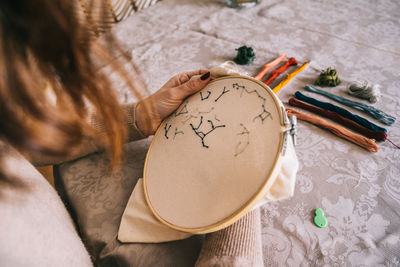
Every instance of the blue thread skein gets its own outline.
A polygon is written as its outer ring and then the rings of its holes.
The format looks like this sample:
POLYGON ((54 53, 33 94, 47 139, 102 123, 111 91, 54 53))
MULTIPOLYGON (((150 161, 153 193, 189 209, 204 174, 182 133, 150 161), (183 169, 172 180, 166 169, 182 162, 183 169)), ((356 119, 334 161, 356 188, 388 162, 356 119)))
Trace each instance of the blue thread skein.
POLYGON ((323 95, 340 103, 353 108, 360 110, 376 119, 381 122, 387 125, 391 125, 396 122, 396 118, 374 107, 358 102, 350 100, 340 96, 336 95, 330 93, 316 88, 308 85, 304 87, 306 90, 323 95))
POLYGON ((313 98, 305 96, 301 92, 297 91, 295 94, 295 97, 303 101, 308 103, 319 107, 330 111, 335 112, 349 119, 354 121, 359 124, 369 129, 379 132, 383 132, 387 133, 386 129, 378 126, 371 122, 342 108, 332 104, 325 102, 319 101, 313 98))

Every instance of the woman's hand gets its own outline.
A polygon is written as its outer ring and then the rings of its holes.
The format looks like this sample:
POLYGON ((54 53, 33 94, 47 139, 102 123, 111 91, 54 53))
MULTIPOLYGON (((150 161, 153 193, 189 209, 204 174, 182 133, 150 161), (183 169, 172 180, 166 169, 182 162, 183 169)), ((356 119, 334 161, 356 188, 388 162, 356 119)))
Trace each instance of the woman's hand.
POLYGON ((206 86, 210 79, 210 71, 202 69, 196 71, 178 74, 173 77, 160 89, 155 93, 147 98, 140 101, 136 107, 136 124, 140 131, 146 136, 153 135, 161 123, 163 119, 176 110, 185 98, 197 92, 206 86))

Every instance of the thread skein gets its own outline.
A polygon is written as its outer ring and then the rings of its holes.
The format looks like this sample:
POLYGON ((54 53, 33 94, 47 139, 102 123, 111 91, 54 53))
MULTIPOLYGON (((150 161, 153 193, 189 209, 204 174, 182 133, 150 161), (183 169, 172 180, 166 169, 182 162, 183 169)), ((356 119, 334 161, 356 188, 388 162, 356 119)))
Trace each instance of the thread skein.
POLYGON ((268 85, 277 77, 282 73, 287 70, 290 66, 298 64, 295 58, 292 57, 283 65, 275 70, 271 72, 271 74, 267 81, 263 82, 267 85, 268 85))
POLYGON ((350 100, 340 96, 336 95, 330 93, 316 88, 308 85, 304 87, 306 90, 323 95, 329 98, 347 106, 360 110, 376 119, 381 122, 387 125, 391 125, 396 122, 396 118, 380 110, 368 105, 358 102, 350 100))
POLYGON ((254 61, 255 55, 254 51, 253 51, 252 47, 242 46, 236 49, 238 52, 237 51, 237 56, 233 59, 235 63, 242 65, 246 65, 250 64, 254 61))
POLYGON ((328 67, 326 71, 322 71, 319 76, 315 82, 315 85, 324 86, 328 86, 333 87, 338 85, 342 82, 341 81, 339 78, 336 70, 330 67, 328 67))
POLYGON ((320 127, 328 130, 336 135, 354 143, 366 149, 371 152, 377 152, 379 148, 374 141, 358 134, 350 131, 343 127, 329 122, 323 119, 313 115, 305 114, 290 108, 286 108, 286 111, 289 116, 294 115, 299 119, 305 121, 309 122, 320 127))
POLYGON ((374 84, 367 82, 369 81, 366 81, 362 82, 356 82, 350 85, 348 89, 348 94, 362 99, 366 99, 371 103, 375 103, 379 100, 381 96, 380 87, 378 84, 374 84))
POLYGON ((261 80, 263 77, 267 72, 278 64, 286 58, 288 56, 285 54, 283 54, 274 60, 264 65, 263 69, 254 77, 257 80, 261 80))
POLYGON ((319 107, 323 109, 335 112, 365 127, 374 131, 387 133, 387 130, 363 118, 348 111, 347 110, 337 106, 330 103, 319 101, 313 98, 305 96, 301 92, 297 91, 294 96, 298 99, 308 103, 319 107))
POLYGON ((388 135, 384 132, 377 132, 364 127, 351 120, 348 119, 334 112, 327 110, 322 109, 308 104, 298 100, 294 98, 289 98, 289 104, 293 106, 302 108, 333 120, 369 138, 374 139, 378 141, 385 141, 388 135))
POLYGON ((303 65, 299 67, 291 73, 286 75, 285 79, 280 82, 276 87, 274 87, 273 91, 274 93, 278 93, 288 82, 303 70, 305 69, 308 64, 308 62, 306 62, 302 64, 303 65))

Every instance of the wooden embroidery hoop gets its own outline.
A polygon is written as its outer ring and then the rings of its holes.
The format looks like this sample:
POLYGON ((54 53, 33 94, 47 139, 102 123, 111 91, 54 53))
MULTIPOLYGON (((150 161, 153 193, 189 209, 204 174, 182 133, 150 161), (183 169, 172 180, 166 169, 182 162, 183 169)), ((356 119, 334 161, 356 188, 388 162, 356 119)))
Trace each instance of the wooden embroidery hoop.
MULTIPOLYGON (((172 222, 175 219, 165 218, 168 211, 160 209, 160 206, 164 206, 169 201, 171 201, 171 197, 167 197, 164 191, 168 190, 168 178, 159 175, 155 176, 151 173, 151 169, 155 161, 152 159, 157 152, 153 152, 157 146, 161 147, 161 151, 166 151, 162 146, 168 142, 164 137, 164 126, 170 121, 174 119, 173 114, 162 123, 156 133, 149 148, 146 158, 143 176, 143 182, 146 201, 151 211, 158 220, 169 227, 179 231, 196 234, 200 234, 212 232, 225 228, 237 221, 262 200, 269 190, 274 182, 280 170, 282 163, 282 154, 285 149, 284 140, 285 133, 288 129, 288 120, 282 104, 270 88, 261 82, 250 77, 237 75, 230 75, 211 81, 201 92, 206 92, 210 88, 215 88, 223 84, 232 85, 233 82, 249 85, 254 85, 257 89, 261 89, 265 97, 269 98, 270 104, 272 103, 273 107, 267 107, 274 109, 274 114, 278 114, 279 120, 275 122, 278 139, 276 148, 271 159, 272 164, 272 168, 266 171, 267 175, 263 179, 262 185, 256 191, 256 193, 250 196, 229 215, 223 218, 206 225, 203 223, 200 225, 191 224, 190 226, 185 226, 180 223, 172 222), (158 183, 163 183, 164 187, 158 183), (165 196, 160 198, 160 194, 165 196)), ((169 210, 179 214, 179 216, 185 217, 185 209, 175 209, 173 208, 169 210)), ((203 214, 197 214, 200 216, 207 216, 207 212, 202 209, 203 214)), ((189 102, 194 97, 198 97, 198 93, 188 98, 189 102)), ((183 205, 189 202, 181 200, 178 204, 183 205)), ((205 194, 204 198, 206 203, 208 195, 205 194)), ((201 181, 202 177, 198 177, 197 181, 201 181)), ((178 196, 173 193, 168 196, 178 196)), ((170 176, 169 178, 175 178, 174 176, 170 176)), ((197 205, 191 205, 192 208, 197 205)), ((211 209, 213 205, 209 205, 211 209)), ((173 168, 172 164, 169 165, 173 168)), ((204 204, 210 204, 210 202, 204 204)))

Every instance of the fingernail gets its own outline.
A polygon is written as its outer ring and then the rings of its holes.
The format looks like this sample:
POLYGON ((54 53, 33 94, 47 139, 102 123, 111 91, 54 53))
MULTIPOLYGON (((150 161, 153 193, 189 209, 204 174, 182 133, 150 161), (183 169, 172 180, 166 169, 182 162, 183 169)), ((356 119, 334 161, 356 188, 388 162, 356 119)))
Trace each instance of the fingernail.
POLYGON ((208 72, 204 74, 200 77, 201 80, 205 80, 209 78, 210 76, 210 72, 208 72))

